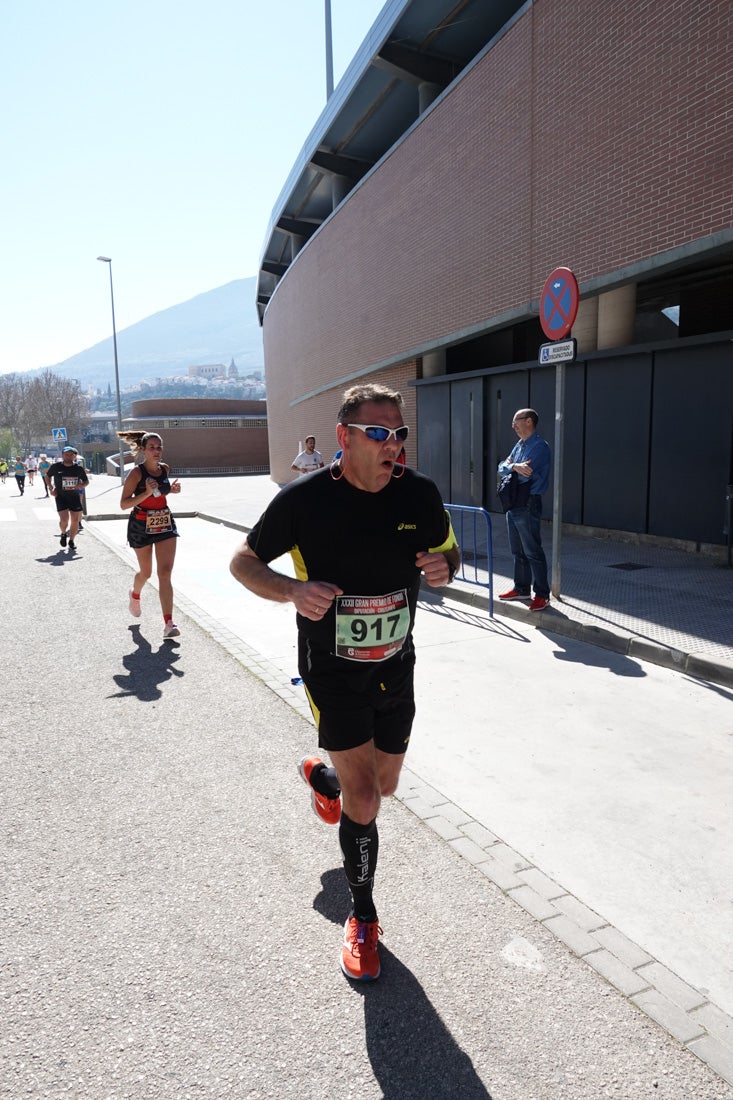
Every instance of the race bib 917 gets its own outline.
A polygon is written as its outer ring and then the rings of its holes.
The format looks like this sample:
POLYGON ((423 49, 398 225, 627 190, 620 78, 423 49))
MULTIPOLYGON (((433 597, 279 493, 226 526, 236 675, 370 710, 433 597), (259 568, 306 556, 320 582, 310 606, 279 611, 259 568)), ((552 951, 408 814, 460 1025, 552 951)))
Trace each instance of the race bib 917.
POLYGON ((401 649, 408 634, 410 626, 410 615, 406 588, 383 596, 358 596, 344 595, 336 597, 335 604, 336 635, 335 648, 336 655, 351 660, 376 662, 386 660, 401 649))

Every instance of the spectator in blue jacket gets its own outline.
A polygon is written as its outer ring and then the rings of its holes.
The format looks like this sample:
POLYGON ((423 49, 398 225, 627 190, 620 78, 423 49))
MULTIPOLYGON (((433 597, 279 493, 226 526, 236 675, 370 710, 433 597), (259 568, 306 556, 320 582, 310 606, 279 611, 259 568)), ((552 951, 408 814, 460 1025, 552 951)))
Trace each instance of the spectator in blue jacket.
POLYGON ((547 563, 541 540, 542 495, 547 491, 551 464, 550 445, 537 433, 538 413, 530 408, 523 408, 514 413, 512 426, 519 438, 511 453, 497 468, 501 476, 515 471, 521 483, 530 483, 527 503, 510 509, 506 514, 509 543, 514 559, 514 585, 510 590, 499 595, 499 599, 507 601, 530 599, 532 584, 534 588, 534 596, 529 604, 529 611, 540 611, 547 607, 550 597, 547 563))

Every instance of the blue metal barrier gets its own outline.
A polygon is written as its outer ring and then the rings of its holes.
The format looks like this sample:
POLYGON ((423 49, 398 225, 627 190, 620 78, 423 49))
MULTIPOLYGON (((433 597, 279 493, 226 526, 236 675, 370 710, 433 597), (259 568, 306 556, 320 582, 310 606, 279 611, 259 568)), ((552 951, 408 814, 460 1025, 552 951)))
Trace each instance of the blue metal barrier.
POLYGON ((445 507, 451 517, 451 521, 461 552, 461 566, 455 577, 466 583, 479 585, 488 589, 489 599, 489 613, 493 618, 493 557, 491 516, 484 508, 463 506, 446 502, 445 507), (482 557, 486 559, 487 567, 485 579, 479 576, 479 561, 482 557), (471 560, 473 576, 467 575, 467 565, 471 560))

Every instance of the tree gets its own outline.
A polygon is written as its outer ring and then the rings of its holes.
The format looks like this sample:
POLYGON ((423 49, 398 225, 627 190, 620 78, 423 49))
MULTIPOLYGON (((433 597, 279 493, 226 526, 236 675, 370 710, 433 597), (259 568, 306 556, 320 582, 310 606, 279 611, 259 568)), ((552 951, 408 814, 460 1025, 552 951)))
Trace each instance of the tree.
POLYGON ((30 380, 27 376, 15 374, 0 376, 0 427, 8 428, 19 442, 20 452, 27 455, 35 445, 42 445, 44 440, 49 440, 54 427, 66 427, 69 439, 78 438, 89 423, 87 399, 81 392, 78 380, 65 380, 49 370, 45 370, 30 380))
POLYGON ((20 436, 18 429, 22 418, 23 388, 19 376, 14 374, 0 376, 0 427, 10 430, 16 441, 16 450, 19 445, 18 440, 20 436))
POLYGON ((70 439, 79 439, 82 433, 89 425, 88 400, 81 392, 78 381, 63 379, 46 369, 42 374, 33 380, 28 397, 28 402, 33 419, 36 439, 50 434, 52 428, 62 426, 66 427, 70 439))
POLYGON ((8 428, 4 427, 0 429, 0 459, 14 458, 18 454, 19 446, 13 432, 8 428))

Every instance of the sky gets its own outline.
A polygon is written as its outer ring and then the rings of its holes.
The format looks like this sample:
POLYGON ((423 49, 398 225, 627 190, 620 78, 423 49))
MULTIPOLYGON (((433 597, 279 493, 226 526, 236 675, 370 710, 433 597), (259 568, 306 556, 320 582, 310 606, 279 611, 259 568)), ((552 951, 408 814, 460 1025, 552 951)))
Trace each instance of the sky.
MULTIPOLYGON (((326 103, 324 0, 49 0, 4 0, 0 14, 0 374, 54 365, 112 335, 109 265, 96 261, 99 254, 111 257, 117 332, 156 312, 237 279, 256 275, 271 213, 295 160, 326 103)), ((334 81, 336 86, 383 6, 385 0, 331 0, 334 81)))

